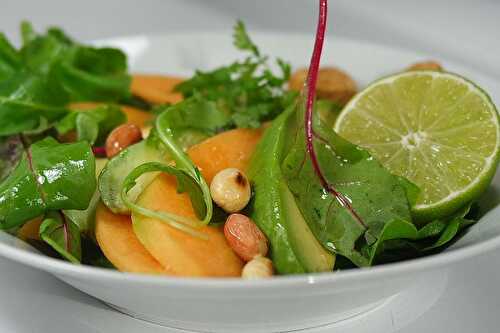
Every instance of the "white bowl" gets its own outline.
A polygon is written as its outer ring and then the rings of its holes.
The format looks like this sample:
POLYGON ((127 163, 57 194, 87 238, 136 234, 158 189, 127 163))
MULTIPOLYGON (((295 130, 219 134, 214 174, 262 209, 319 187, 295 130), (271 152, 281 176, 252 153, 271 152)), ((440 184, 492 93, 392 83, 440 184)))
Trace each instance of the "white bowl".
MULTIPOLYGON (((365 269, 355 269, 332 273, 276 277, 270 280, 256 281, 245 281, 237 279, 203 279, 162 277, 123 273, 104 269, 74 265, 41 255, 21 241, 0 231, 0 255, 51 273, 73 286, 132 316, 167 326, 201 331, 254 332, 295 330, 340 321, 372 309, 398 295, 404 296, 406 291, 446 275, 449 265, 500 247, 500 207, 494 208, 500 197, 500 177, 496 177, 482 204, 492 209, 456 243, 443 253, 424 258, 365 269)), ((127 51, 133 71, 187 75, 197 68, 206 69, 229 62, 239 55, 232 46, 229 32, 219 33, 189 33, 160 36, 142 36, 114 39, 95 43, 118 46, 127 51)), ((362 86, 382 75, 399 70, 416 61, 429 58, 416 53, 350 40, 336 38, 325 45, 323 64, 336 64, 348 71, 362 86)), ((297 66, 306 64, 309 59, 313 36, 259 33, 252 34, 264 53, 283 57, 297 66)), ((500 83, 482 74, 450 62, 443 61, 445 67, 469 77, 491 93, 500 93, 500 83)), ((493 100, 499 101, 498 95, 492 95, 493 100)))

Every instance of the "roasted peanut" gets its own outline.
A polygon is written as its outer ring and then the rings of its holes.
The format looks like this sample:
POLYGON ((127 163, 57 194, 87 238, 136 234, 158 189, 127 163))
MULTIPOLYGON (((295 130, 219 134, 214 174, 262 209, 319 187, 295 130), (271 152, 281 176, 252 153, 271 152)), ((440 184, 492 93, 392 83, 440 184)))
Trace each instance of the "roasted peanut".
POLYGON ((414 64, 407 68, 407 71, 426 70, 429 70, 442 71, 443 69, 440 63, 433 61, 421 61, 423 62, 418 62, 414 64))
POLYGON ((118 153, 134 143, 138 142, 142 139, 142 135, 141 131, 139 127, 133 124, 123 124, 123 125, 116 127, 108 136, 105 144, 106 154, 108 158, 110 158, 118 154, 118 153))
POLYGON ((235 168, 227 168, 217 173, 213 179, 210 186, 210 190, 213 201, 220 207, 229 213, 234 213, 243 209, 249 202, 251 195, 251 191, 250 184, 246 176, 239 170, 235 168))
POLYGON ((258 256, 265 256, 268 251, 268 241, 266 237, 263 233, 251 219, 244 215, 240 214, 231 214, 226 221, 224 228, 224 235, 229 245, 233 250, 242 260, 249 261, 258 256))
POLYGON ((258 256, 253 259, 247 263, 243 268, 242 273, 242 279, 255 279, 268 278, 273 275, 273 268, 272 261, 266 257, 258 256))
MULTIPOLYGON (((318 79, 316 89, 318 97, 331 100, 340 104, 343 105, 347 103, 357 91, 356 83, 354 81, 346 72, 334 67, 322 67, 318 73, 318 79)), ((289 81, 289 88, 292 90, 300 91, 303 87, 308 74, 308 69, 303 68, 296 71, 291 77, 289 81)))

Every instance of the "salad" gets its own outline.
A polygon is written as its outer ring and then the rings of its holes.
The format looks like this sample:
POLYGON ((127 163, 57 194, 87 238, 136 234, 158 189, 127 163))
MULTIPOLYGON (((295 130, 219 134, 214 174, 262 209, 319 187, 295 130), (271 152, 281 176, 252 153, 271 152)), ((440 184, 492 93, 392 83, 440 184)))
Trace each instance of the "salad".
POLYGON ((26 22, 21 24, 22 46, 15 48, 4 35, 0 36, 0 227, 48 255, 72 262, 129 272, 194 277, 224 277, 263 278, 278 274, 295 274, 365 267, 429 255, 444 250, 479 218, 478 200, 491 183, 499 161, 500 129, 497 110, 486 92, 469 80, 443 69, 436 61, 421 62, 377 80, 360 91, 352 76, 337 67, 319 66, 327 19, 327 0, 320 0, 319 19, 310 67, 293 69, 286 60, 265 56, 250 37, 241 21, 236 22, 233 33, 234 46, 246 57, 209 71, 196 71, 192 78, 128 73, 126 55, 116 48, 99 48, 78 43, 56 27, 39 34, 26 22))

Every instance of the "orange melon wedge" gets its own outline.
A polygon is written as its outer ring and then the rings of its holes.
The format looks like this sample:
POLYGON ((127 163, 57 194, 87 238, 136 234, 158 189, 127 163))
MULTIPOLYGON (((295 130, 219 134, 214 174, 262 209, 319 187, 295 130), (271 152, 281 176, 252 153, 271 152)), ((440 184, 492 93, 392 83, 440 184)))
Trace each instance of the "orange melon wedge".
POLYGON ((149 253, 138 240, 133 231, 130 216, 114 214, 110 211, 102 204, 97 207, 96 218, 96 228, 95 233, 98 244, 108 260, 120 271, 140 273, 161 274, 169 274, 149 253))
POLYGON ((156 75, 147 75, 143 74, 141 75, 134 75, 132 79, 131 90, 132 94, 137 96, 152 104, 162 104, 169 103, 174 104, 184 99, 180 93, 173 92, 174 87, 184 80, 180 77, 156 75))
MULTIPOLYGON (((206 226, 198 230, 208 235, 208 240, 195 237, 174 228, 161 221, 134 214, 132 218, 134 231, 143 245, 162 266, 180 276, 200 276, 208 277, 231 276, 240 276, 243 263, 230 248, 226 241, 221 227, 206 226)), ((224 168, 233 167, 245 170, 257 143, 261 136, 263 130, 237 129, 217 135, 189 149, 188 154, 201 171, 206 180, 210 182, 214 175, 224 168)), ((169 212, 184 216, 196 217, 187 193, 177 194, 177 185, 174 177, 160 174, 145 190, 138 199, 138 204, 151 209, 169 212)))

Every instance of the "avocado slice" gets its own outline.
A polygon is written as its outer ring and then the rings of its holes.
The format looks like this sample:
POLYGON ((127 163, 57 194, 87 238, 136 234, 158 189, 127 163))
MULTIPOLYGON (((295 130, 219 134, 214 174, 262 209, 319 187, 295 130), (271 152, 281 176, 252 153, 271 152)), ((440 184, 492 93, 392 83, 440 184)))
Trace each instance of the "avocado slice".
POLYGON ((294 274, 306 272, 304 268, 293 251, 286 228, 286 224, 283 203, 280 194, 280 182, 282 178, 281 168, 282 156, 286 139, 285 136, 287 121, 293 110, 290 110, 285 112, 273 121, 271 127, 267 129, 262 139, 259 143, 253 156, 247 174, 252 184, 254 195, 249 211, 249 215, 252 219, 266 235, 270 243, 270 256, 273 261, 276 272, 280 274, 294 274))
POLYGON ((332 271, 335 263, 335 255, 324 248, 313 234, 303 217, 297 205, 294 197, 283 179, 280 183, 280 192, 286 224, 286 228, 289 240, 293 250, 306 272, 321 272, 332 271))
MULTIPOLYGON (((164 162, 168 161, 167 154, 158 149, 155 143, 148 140, 144 140, 129 147, 113 158, 106 164, 99 177, 99 190, 101 194, 101 198, 104 203, 112 212, 116 213, 125 214, 130 212, 129 208, 125 205, 121 198, 121 192, 124 180, 130 172, 138 166, 146 162, 164 162)), ((137 185, 128 193, 131 199, 135 201, 145 187, 151 183, 158 173, 152 172, 143 175, 137 179, 137 185)))

